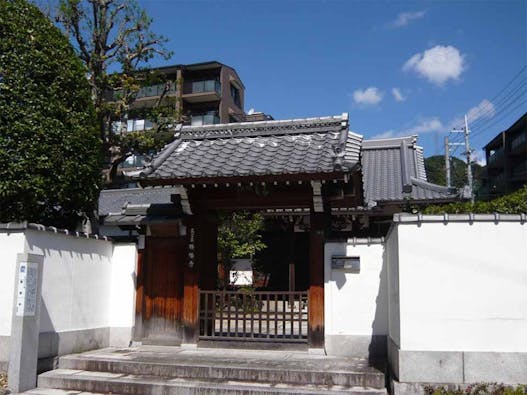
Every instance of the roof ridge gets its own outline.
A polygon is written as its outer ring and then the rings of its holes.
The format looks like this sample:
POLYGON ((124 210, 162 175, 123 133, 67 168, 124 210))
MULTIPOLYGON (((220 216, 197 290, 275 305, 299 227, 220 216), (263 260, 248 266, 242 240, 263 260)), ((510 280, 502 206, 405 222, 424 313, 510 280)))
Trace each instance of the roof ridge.
POLYGON ((410 177, 412 184, 428 189, 440 192, 455 193, 455 188, 451 188, 449 187, 436 184, 417 178, 412 176, 413 177, 410 177))

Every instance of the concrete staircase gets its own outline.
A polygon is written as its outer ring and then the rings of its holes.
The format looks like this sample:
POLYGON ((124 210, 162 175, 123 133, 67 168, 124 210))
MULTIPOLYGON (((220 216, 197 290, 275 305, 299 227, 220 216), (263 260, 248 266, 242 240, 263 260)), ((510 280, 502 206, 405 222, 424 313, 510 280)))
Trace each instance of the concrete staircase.
POLYGON ((365 360, 329 357, 310 354, 306 352, 217 349, 199 349, 191 350, 173 347, 144 347, 117 349, 106 349, 60 357, 59 368, 39 375, 38 380, 38 390, 33 393, 46 394, 45 389, 50 389, 48 393, 74 393, 85 392, 138 395, 207 394, 330 394, 382 395, 386 394, 384 373, 368 365, 365 360))

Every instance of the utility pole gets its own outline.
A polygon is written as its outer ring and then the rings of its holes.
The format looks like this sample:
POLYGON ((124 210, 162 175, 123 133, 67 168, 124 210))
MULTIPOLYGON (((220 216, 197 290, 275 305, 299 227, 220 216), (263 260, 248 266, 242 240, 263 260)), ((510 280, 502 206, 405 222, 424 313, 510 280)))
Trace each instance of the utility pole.
POLYGON ((468 184, 469 192, 469 196, 472 203, 474 203, 473 185, 473 181, 471 165, 471 153, 469 143, 469 133, 467 116, 465 113, 465 126, 464 133, 466 153, 467 171, 468 184))
POLYGON ((451 188, 451 182, 450 163, 450 154, 449 156, 450 150, 448 136, 444 139, 445 159, 446 183, 447 187, 451 188))

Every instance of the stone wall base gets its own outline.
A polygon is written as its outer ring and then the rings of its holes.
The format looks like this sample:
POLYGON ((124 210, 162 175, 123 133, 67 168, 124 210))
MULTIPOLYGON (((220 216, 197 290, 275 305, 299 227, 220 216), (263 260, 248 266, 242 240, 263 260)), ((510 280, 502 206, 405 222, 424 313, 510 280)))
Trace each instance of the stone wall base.
POLYGON ((327 356, 328 355, 362 358, 377 359, 385 359, 387 354, 387 337, 384 335, 375 335, 371 336, 363 335, 325 335, 325 348, 327 356))
MULTIPOLYGON (((38 370, 43 371, 51 369, 56 366, 56 357, 58 356, 87 351, 111 346, 116 347, 125 347, 129 346, 132 336, 132 328, 128 327, 110 328, 109 327, 97 328, 58 332, 45 332, 39 334, 39 344, 38 357, 39 359, 38 370)), ((8 366, 9 352, 10 336, 0 336, 0 371, 7 371, 8 366)))
POLYGON ((389 338, 388 347, 390 366, 395 376, 400 384, 427 383, 468 384, 482 382, 495 382, 513 385, 527 382, 527 352, 467 352, 455 351, 451 352, 435 351, 416 351, 402 350, 389 338))

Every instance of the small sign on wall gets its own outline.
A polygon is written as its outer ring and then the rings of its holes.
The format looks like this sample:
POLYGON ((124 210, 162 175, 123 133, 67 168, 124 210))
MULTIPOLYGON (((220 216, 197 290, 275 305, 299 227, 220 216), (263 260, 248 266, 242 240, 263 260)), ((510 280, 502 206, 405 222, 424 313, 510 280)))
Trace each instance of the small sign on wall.
POLYGON ((34 316, 36 312, 38 278, 38 264, 33 262, 22 262, 19 266, 19 272, 17 288, 17 301, 16 316, 34 316))
POLYGON ((332 269, 337 270, 345 270, 352 273, 360 273, 360 256, 332 256, 331 261, 331 265, 332 269))

